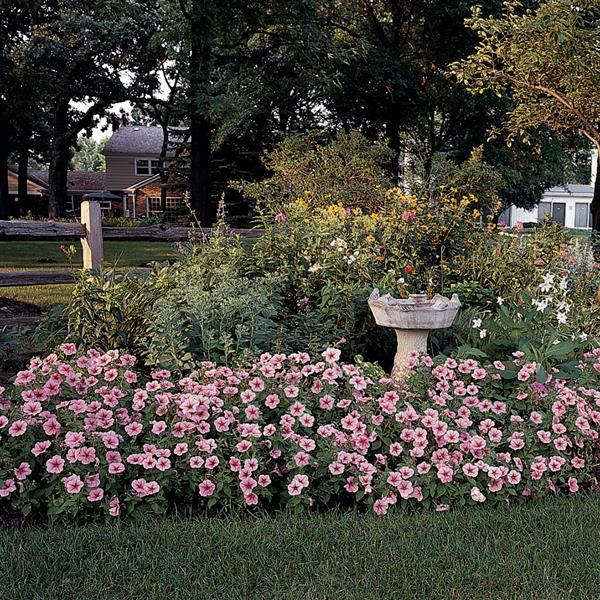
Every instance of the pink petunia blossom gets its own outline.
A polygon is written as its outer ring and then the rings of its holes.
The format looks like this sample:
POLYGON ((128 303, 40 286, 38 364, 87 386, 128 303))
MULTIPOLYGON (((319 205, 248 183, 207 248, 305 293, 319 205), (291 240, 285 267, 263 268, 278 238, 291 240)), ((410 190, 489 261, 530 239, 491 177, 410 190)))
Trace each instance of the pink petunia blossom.
POLYGON ((198 487, 199 495, 203 497, 208 497, 212 496, 214 492, 216 487, 214 483, 207 479, 200 483, 198 487))
POLYGON ((46 464, 46 469, 48 473, 57 474, 61 473, 63 471, 65 463, 64 459, 59 455, 55 455, 47 460, 45 464, 46 464))

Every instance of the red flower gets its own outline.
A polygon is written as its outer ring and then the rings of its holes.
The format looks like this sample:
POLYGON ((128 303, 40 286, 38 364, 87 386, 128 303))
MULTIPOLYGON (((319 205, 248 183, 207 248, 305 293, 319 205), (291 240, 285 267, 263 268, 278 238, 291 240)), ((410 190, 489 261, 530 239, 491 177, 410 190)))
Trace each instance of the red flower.
POLYGON ((414 266, 410 265, 407 265, 404 269, 405 274, 407 275, 411 275, 414 271, 414 266))

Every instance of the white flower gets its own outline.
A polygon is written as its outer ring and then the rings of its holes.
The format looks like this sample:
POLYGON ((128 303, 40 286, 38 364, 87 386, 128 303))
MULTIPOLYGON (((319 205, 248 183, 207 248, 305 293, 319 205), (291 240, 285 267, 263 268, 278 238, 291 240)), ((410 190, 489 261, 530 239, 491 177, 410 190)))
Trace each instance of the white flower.
POLYGON ((498 305, 501 306, 504 304, 505 300, 500 296, 498 296, 496 300, 498 305))
POLYGON ((566 324, 567 322, 567 315, 568 314, 559 312, 556 316, 557 322, 560 324, 566 324))
POLYGON ((543 282, 539 285, 540 289, 544 292, 547 292, 551 290, 553 286, 555 278, 554 274, 550 273, 548 273, 543 277, 543 282))
POLYGON ((579 339, 582 341, 586 341, 588 339, 588 335, 586 333, 582 333, 579 335, 579 339))
POLYGON ((557 345, 560 344, 560 340, 558 339, 557 339, 553 341, 553 345, 557 345))
POLYGON ((482 319, 478 318, 474 319, 473 322, 472 326, 477 329, 481 327, 482 323, 482 319))
POLYGON ((482 339, 486 337, 487 335, 487 331, 486 329, 482 329, 481 331, 480 329, 480 338, 482 339))
POLYGON ((405 279, 402 277, 401 276, 398 280, 399 285, 400 284, 404 284, 405 283, 405 279))
POLYGON ((568 279, 567 277, 563 277, 559 285, 560 289, 564 291, 567 291, 568 287, 568 279))
POLYGON ((308 270, 309 272, 314 273, 322 269, 322 267, 320 264, 316 263, 312 265, 308 268, 308 270))

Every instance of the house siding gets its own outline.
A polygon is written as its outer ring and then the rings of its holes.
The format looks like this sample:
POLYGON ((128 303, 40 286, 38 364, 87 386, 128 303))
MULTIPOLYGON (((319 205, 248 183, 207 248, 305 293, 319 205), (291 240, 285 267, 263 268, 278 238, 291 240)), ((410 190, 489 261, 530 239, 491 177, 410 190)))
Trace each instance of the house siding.
MULTIPOLYGON (((9 170, 8 175, 8 179, 9 195, 16 195, 18 192, 18 176, 9 170)), ((29 180, 28 179, 27 186, 27 191, 28 195, 41 195, 44 191, 40 186, 29 180)))
POLYGON ((160 157, 151 155, 135 154, 137 155, 106 155, 106 183, 107 189, 114 192, 123 190, 136 183, 144 179, 148 178, 148 175, 135 176, 135 159, 140 158, 157 159, 160 157))

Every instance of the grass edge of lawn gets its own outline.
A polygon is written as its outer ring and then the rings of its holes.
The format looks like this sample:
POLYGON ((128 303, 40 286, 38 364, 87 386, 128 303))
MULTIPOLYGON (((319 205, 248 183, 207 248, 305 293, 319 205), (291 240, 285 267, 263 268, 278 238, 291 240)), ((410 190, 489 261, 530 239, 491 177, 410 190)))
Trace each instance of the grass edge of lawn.
POLYGON ((383 518, 364 514, 333 512, 315 515, 240 516, 202 517, 191 520, 155 518, 137 522, 58 527, 48 529, 28 528, 0 532, 0 579, 11 577, 13 595, 5 598, 126 598, 205 597, 318 598, 342 597, 499 598, 503 597, 568 598, 594 598, 600 595, 597 565, 600 560, 600 503, 595 495, 581 497, 544 499, 509 508, 471 507, 443 513, 396 513, 383 518))

